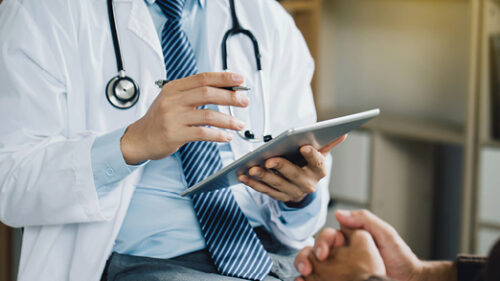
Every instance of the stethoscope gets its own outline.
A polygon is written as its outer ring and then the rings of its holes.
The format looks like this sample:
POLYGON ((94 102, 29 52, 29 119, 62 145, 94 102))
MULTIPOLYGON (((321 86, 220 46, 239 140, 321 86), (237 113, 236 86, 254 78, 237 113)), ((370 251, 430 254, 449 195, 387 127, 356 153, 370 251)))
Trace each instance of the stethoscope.
MULTIPOLYGON (((256 137, 253 131, 249 130, 242 131, 238 131, 238 135, 245 140, 254 143, 272 141, 272 136, 269 132, 267 111, 268 112, 265 90, 263 83, 263 73, 261 61, 261 55, 259 45, 257 40, 251 31, 248 30, 241 27, 236 12, 234 0, 229 0, 232 22, 232 26, 223 36, 221 49, 222 51, 222 67, 223 71, 229 71, 227 61, 228 57, 227 52, 227 42, 230 37, 240 34, 246 36, 251 40, 259 79, 259 85, 263 108, 263 131, 261 137, 256 137)), ((235 116, 233 107, 229 107, 231 116, 235 116)))
POLYGON ((118 75, 112 78, 108 83, 106 87, 106 97, 110 104, 116 108, 121 109, 129 109, 137 103, 140 94, 139 87, 133 79, 127 76, 123 64, 116 26, 113 7, 113 0, 108 0, 107 3, 109 22, 110 24, 118 71, 118 75))
MULTIPOLYGON (((140 93, 137 83, 131 78, 127 76, 124 68, 119 43, 113 7, 113 0, 107 0, 108 14, 118 71, 118 75, 112 78, 108 83, 106 87, 106 97, 110 104, 116 108, 121 109, 128 109, 132 107, 137 103, 140 93)), ((263 108, 263 131, 261 136, 257 137, 252 130, 239 131, 238 134, 241 138, 252 143, 265 142, 272 140, 272 136, 269 132, 268 121, 268 111, 265 90, 263 84, 263 75, 260 50, 259 45, 257 40, 251 31, 242 28, 237 17, 234 0, 229 0, 232 22, 232 27, 224 34, 221 47, 222 51, 222 65, 223 71, 229 71, 227 60, 227 42, 230 37, 240 34, 248 37, 252 42, 259 80, 259 85, 263 108)), ((229 107, 230 115, 235 116, 233 107, 229 107)))

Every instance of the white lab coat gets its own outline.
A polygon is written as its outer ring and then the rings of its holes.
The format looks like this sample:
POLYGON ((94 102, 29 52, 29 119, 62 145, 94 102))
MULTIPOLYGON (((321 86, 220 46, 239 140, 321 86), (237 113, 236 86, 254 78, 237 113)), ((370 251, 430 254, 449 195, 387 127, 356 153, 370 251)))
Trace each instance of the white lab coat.
MULTIPOLYGON (((99 280, 103 269, 123 220, 136 184, 141 175, 141 169, 136 170, 99 199, 94 186, 90 155, 91 146, 96 136, 128 125, 143 116, 159 91, 154 84, 155 80, 165 76, 161 46, 153 23, 143 0, 115 0, 115 11, 125 68, 140 86, 141 96, 137 105, 127 111, 112 108, 104 96, 105 85, 117 72, 105 0, 27 0, 23 1, 5 0, 0 9, 0 221, 14 227, 24 227, 24 232, 19 275, 19 280, 99 280)), ((239 18, 243 26, 250 28, 259 40, 263 57, 263 66, 266 71, 264 85, 267 89, 272 133, 276 135, 289 127, 313 123, 316 117, 309 83, 313 72, 313 62, 305 44, 292 19, 274 0, 239 0, 237 4, 239 18)), ((297 248, 311 242, 310 235, 324 225, 328 193, 325 179, 318 188, 324 208, 308 226, 307 236, 298 235, 278 219, 280 214, 275 200, 256 192, 251 193, 256 203, 268 217, 269 227, 282 242, 297 248)), ((207 0, 206 5, 208 20, 203 27, 208 35, 208 51, 213 71, 221 71, 220 41, 230 24, 228 0, 207 0)), ((248 85, 253 85, 256 79, 254 58, 249 42, 237 39, 231 42, 230 65, 235 66, 232 70, 245 75, 248 85)), ((236 137, 231 145, 236 158, 252 149, 252 145, 236 137)), ((249 122, 253 119, 247 116, 245 121, 249 122)))

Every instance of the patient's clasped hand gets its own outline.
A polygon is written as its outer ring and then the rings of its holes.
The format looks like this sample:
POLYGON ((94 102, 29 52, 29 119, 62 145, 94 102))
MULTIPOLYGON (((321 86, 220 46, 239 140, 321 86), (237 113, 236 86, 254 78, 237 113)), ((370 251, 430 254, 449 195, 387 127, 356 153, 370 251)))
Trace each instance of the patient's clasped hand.
POLYGON ((339 281, 384 280, 388 278, 404 281, 438 281, 457 280, 455 265, 451 262, 426 262, 419 260, 393 227, 368 211, 361 210, 359 211, 336 211, 336 217, 341 226, 340 231, 329 228, 323 230, 317 238, 314 246, 305 248, 296 256, 295 265, 302 276, 295 281, 309 281, 332 280, 339 281))

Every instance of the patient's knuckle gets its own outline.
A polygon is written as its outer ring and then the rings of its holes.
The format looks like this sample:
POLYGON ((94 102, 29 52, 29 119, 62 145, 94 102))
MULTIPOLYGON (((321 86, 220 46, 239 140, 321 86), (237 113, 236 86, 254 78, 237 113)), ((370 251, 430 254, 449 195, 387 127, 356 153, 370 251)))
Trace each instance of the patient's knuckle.
POLYGON ((371 239, 371 236, 367 231, 363 230, 355 230, 352 235, 353 235, 353 238, 355 238, 363 240, 367 240, 371 239))
POLYGON ((372 216, 372 213, 366 209, 362 209, 362 210, 357 211, 359 215, 363 217, 368 218, 372 216))

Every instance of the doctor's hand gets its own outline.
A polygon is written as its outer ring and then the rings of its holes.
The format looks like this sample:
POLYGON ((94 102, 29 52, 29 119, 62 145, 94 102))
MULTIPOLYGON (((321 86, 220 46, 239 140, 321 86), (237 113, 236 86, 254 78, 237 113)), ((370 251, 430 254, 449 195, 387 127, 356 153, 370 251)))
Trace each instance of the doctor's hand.
POLYGON ((197 107, 208 104, 241 107, 247 107, 249 103, 248 97, 244 94, 218 88, 240 86, 244 80, 242 76, 234 73, 202 73, 189 77, 169 82, 164 86, 144 117, 135 122, 128 127, 121 140, 121 150, 126 163, 130 165, 135 165, 145 161, 162 159, 174 153, 183 145, 189 142, 196 141, 228 142, 232 140, 232 134, 221 129, 241 130, 245 127, 242 122, 231 116, 217 111, 206 109, 197 109, 197 107))
POLYGON ((344 141, 347 135, 345 135, 318 150, 309 145, 304 146, 300 148, 300 152, 307 161, 307 165, 303 167, 298 166, 283 158, 278 157, 268 159, 265 163, 265 169, 257 166, 250 168, 248 172, 249 176, 245 175, 239 175, 238 180, 257 191, 266 194, 275 199, 284 202, 301 202, 307 195, 316 191, 317 184, 327 173, 325 165, 326 155, 330 152, 332 148, 344 141))

